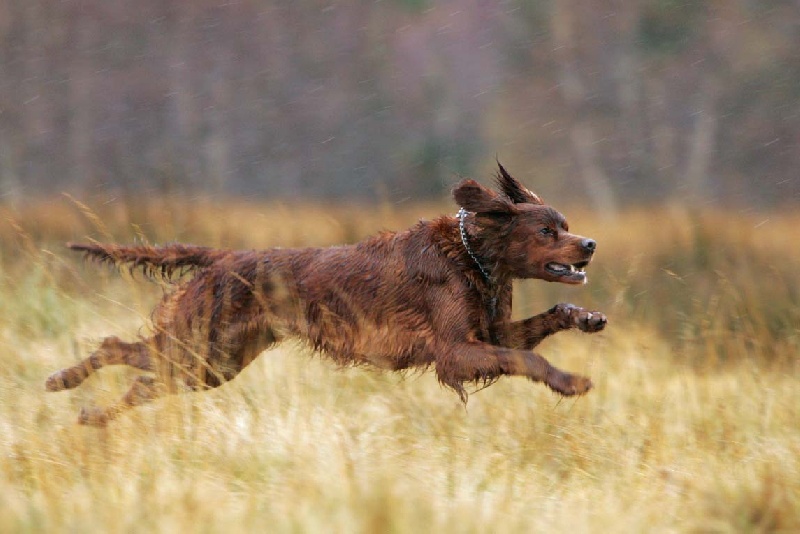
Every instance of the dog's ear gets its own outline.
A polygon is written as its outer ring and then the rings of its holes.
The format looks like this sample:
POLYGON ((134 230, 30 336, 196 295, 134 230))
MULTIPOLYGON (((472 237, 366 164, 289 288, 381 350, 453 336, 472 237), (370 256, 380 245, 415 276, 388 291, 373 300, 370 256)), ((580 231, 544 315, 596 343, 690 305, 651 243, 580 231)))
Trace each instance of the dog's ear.
POLYGON ((540 197, 528 189, 510 175, 498 160, 497 162, 499 170, 496 176, 496 182, 501 191, 515 203, 544 204, 540 197))
POLYGON ((457 204, 468 211, 480 214, 513 214, 517 211, 512 202, 507 198, 490 189, 484 187, 472 179, 467 179, 457 184, 453 191, 453 196, 457 204))

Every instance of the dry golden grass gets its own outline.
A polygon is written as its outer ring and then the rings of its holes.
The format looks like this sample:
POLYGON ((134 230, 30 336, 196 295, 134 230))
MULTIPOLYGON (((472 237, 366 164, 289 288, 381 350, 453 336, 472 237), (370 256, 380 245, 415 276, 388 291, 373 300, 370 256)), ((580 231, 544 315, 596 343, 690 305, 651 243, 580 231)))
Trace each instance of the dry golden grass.
POLYGON ((158 296, 159 287, 69 257, 59 243, 86 237, 130 241, 137 237, 157 242, 180 240, 220 246, 257 247, 351 242, 382 228, 402 228, 421 218, 454 211, 450 205, 365 206, 301 206, 209 201, 93 202, 90 210, 62 199, 4 210, 0 230, 0 504, 0 532, 317 532, 540 532, 795 532, 800 530, 800 283, 796 274, 800 253, 795 241, 800 215, 700 213, 678 207, 628 211, 609 221, 578 208, 565 209, 574 230, 597 238, 600 246, 586 288, 575 288, 532 281, 517 285, 517 315, 534 314, 561 300, 606 310, 611 324, 602 335, 567 333, 545 342, 540 350, 558 366, 591 375, 597 388, 581 399, 560 400, 542 386, 508 378, 471 397, 467 409, 429 373, 401 376, 360 369, 340 369, 291 344, 268 352, 230 384, 211 392, 169 398, 130 412, 103 431, 73 424, 81 404, 108 401, 122 393, 133 372, 107 368, 76 391, 45 395, 42 381, 50 372, 83 357, 104 334, 135 336, 158 296))

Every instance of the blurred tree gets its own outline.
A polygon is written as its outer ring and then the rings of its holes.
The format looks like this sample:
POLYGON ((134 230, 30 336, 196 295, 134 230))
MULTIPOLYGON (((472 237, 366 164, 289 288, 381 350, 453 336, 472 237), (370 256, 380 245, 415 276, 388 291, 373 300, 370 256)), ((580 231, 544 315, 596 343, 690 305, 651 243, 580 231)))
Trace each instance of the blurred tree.
POLYGON ((575 35, 576 27, 574 16, 577 12, 578 2, 564 0, 553 3, 552 32, 556 60, 559 65, 559 84, 567 109, 572 149, 584 186, 596 208, 605 213, 613 214, 616 210, 615 196, 608 178, 601 164, 597 150, 598 144, 592 122, 592 105, 589 99, 577 65, 578 58, 576 49, 579 42, 575 35))
POLYGON ((335 4, 326 0, 215 2, 208 0, 143 0, 136 2, 7 0, 0 8, 0 194, 45 193, 73 187, 95 192, 118 188, 134 193, 196 191, 294 196, 428 197, 442 195, 459 176, 489 169, 496 153, 522 178, 532 175, 543 192, 585 199, 610 212, 620 203, 676 196, 694 201, 784 202, 800 195, 796 169, 800 160, 800 6, 792 2, 746 2, 655 0, 578 0, 530 2, 526 0, 405 0, 335 4))

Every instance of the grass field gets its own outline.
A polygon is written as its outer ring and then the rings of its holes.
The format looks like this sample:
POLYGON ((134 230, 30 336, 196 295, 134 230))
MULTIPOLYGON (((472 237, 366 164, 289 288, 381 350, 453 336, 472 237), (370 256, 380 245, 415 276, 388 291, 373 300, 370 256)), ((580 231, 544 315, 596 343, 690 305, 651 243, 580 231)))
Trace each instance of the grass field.
POLYGON ((508 378, 471 397, 466 410, 453 393, 440 387, 431 372, 401 376, 362 369, 340 369, 297 346, 285 345, 264 354, 235 381, 209 393, 176 396, 130 412, 103 430, 74 424, 81 405, 108 402, 122 393, 134 373, 125 369, 105 369, 77 390, 47 395, 42 384, 49 373, 83 358, 103 335, 136 336, 158 298, 160 287, 69 256, 60 244, 75 239, 181 241, 228 247, 319 245, 354 241, 379 229, 401 229, 420 218, 455 211, 451 205, 307 206, 166 199, 149 203, 95 198, 87 206, 65 199, 1 208, 0 244, 0 532, 14 532, 796 532, 800 530, 800 258, 797 236, 800 216, 791 213, 699 212, 675 206, 631 210, 609 219, 576 207, 564 209, 574 230, 599 241, 598 255, 589 270, 590 285, 580 288, 527 280, 516 287, 515 315, 527 317, 563 300, 605 311, 611 323, 603 334, 564 333, 540 345, 541 352, 559 367, 591 375, 596 388, 584 398, 561 400, 543 386, 508 378))

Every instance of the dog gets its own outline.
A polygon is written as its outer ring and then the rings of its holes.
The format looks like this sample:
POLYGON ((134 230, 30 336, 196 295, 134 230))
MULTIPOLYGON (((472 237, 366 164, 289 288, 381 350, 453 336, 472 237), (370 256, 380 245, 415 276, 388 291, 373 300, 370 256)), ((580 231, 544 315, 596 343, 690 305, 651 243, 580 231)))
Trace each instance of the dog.
POLYGON ((544 384, 562 396, 582 395, 593 387, 589 378, 560 370, 532 350, 546 337, 573 327, 585 332, 600 332, 608 324, 605 314, 564 303, 522 321, 511 321, 512 279, 534 279, 570 284, 587 283, 586 269, 596 250, 596 241, 570 233, 566 218, 509 174, 498 161, 495 191, 467 178, 456 185, 452 193, 460 209, 457 215, 422 221, 406 231, 381 233, 356 244, 334 247, 238 251, 179 244, 158 247, 90 243, 66 245, 88 257, 167 280, 172 286, 152 313, 153 334, 130 343, 108 336, 87 359, 52 374, 45 383, 48 392, 74 388, 105 365, 127 365, 149 373, 138 376, 129 391, 112 406, 82 408, 78 422, 102 427, 124 411, 178 390, 209 390, 230 381, 266 349, 287 338, 303 339, 316 351, 343 365, 364 364, 388 370, 434 367, 439 383, 455 391, 465 404, 468 396, 465 384, 491 384, 503 375, 518 375, 544 384))

